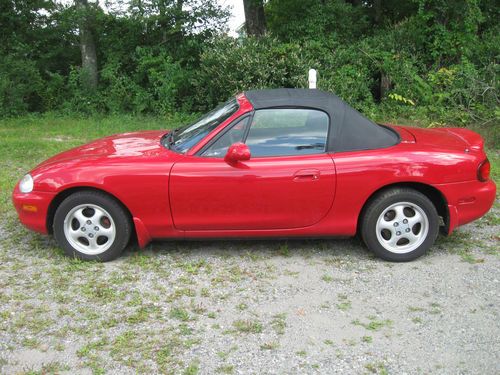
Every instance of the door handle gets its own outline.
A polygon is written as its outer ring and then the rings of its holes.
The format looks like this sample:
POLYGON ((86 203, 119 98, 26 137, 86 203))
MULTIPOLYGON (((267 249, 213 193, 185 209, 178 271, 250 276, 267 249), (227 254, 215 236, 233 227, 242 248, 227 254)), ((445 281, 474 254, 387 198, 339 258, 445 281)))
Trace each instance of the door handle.
POLYGON ((297 182, 304 181, 315 181, 319 179, 320 175, 320 171, 315 169, 308 169, 306 170, 301 170, 297 171, 294 175, 294 179, 293 180, 297 182))

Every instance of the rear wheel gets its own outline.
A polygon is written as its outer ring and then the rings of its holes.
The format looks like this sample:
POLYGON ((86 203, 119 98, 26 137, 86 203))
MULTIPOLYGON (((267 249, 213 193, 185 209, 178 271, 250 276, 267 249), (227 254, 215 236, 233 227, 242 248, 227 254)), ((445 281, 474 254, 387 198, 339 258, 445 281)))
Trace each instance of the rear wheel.
POLYGON ((107 261, 117 258, 129 242, 131 230, 131 224, 128 214, 120 204, 110 197, 103 193, 95 191, 81 191, 71 195, 62 202, 55 213, 53 229, 55 238, 68 256, 86 260, 94 260, 107 261))
POLYGON ((411 261, 423 255, 433 244, 437 238, 439 225, 438 216, 436 209, 431 201, 423 194, 412 189, 404 188, 395 188, 381 193, 370 202, 364 211, 361 226, 361 235, 368 248, 381 258, 392 261, 411 261))

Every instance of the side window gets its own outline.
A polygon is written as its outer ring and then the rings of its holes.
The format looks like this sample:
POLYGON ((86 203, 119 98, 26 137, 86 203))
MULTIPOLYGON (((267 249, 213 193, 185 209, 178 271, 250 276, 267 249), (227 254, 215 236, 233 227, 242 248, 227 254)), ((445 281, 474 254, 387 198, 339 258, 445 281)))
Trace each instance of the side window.
POLYGON ((265 156, 286 156, 311 154, 315 154, 324 152, 326 148, 329 120, 327 114, 319 110, 305 109, 282 108, 280 109, 269 109, 259 110, 255 112, 246 143, 250 149, 252 157, 265 156))
POLYGON ((229 147, 233 144, 238 142, 242 142, 249 121, 249 117, 245 117, 232 126, 231 128, 218 139, 207 149, 200 156, 211 157, 224 157, 226 154, 229 147))

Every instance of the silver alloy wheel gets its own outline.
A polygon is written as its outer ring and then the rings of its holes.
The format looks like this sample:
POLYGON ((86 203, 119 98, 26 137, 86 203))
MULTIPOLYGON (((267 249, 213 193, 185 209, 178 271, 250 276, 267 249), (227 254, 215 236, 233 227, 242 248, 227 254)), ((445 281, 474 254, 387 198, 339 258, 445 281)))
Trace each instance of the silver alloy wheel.
POLYGON ((82 253, 89 255, 98 255, 108 250, 113 243, 116 235, 116 227, 112 217, 106 210, 99 206, 92 204, 84 204, 75 207, 69 211, 64 220, 64 234, 67 240, 73 248, 82 253))
POLYGON ((406 202, 398 202, 388 207, 382 212, 377 221, 376 228, 376 233, 379 243, 387 250, 393 253, 402 254, 410 252, 418 248, 426 240, 429 230, 429 221, 427 216, 423 209, 414 203, 406 202))

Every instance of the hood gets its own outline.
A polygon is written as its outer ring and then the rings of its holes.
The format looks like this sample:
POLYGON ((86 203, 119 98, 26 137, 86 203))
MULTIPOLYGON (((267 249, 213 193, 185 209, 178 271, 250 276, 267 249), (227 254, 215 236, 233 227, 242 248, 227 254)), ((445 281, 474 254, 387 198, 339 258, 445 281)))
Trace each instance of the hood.
POLYGON ((40 164, 38 167, 48 166, 56 163, 74 161, 85 159, 108 159, 138 157, 152 157, 169 152, 160 143, 162 136, 167 133, 165 130, 156 130, 154 131, 133 132, 114 135, 99 139, 56 155, 40 164))

